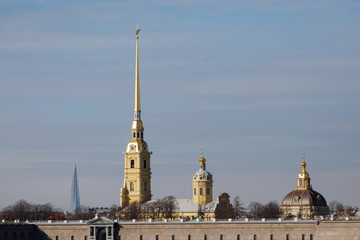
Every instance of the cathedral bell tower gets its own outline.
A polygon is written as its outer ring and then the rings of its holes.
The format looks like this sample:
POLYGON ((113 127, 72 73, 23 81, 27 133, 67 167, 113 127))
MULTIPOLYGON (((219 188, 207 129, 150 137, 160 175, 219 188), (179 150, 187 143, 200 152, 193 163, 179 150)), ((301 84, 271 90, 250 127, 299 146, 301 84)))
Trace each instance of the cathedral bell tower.
POLYGON ((124 184, 120 192, 120 205, 122 208, 128 205, 136 202, 141 203, 151 200, 151 180, 150 155, 153 153, 149 151, 147 144, 144 140, 144 131, 143 124, 141 120, 139 75, 139 59, 138 42, 140 29, 137 27, 136 34, 136 53, 135 76, 135 98, 134 119, 132 123, 131 134, 131 140, 128 144, 126 150, 123 154, 125 155, 124 178, 124 184))
POLYGON ((203 152, 199 160, 199 169, 193 176, 193 202, 195 202, 199 204, 204 205, 212 201, 212 196, 213 188, 212 190, 213 182, 211 173, 206 170, 206 160, 203 155, 203 152))

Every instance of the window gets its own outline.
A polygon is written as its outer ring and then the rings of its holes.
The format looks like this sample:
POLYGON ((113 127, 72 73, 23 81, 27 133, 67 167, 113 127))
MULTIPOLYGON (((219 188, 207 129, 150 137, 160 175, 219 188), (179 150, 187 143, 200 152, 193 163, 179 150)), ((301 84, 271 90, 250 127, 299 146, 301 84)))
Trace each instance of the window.
POLYGON ((134 160, 131 160, 131 165, 130 163, 132 169, 133 167, 134 169, 134 160))
POLYGON ((141 138, 143 138, 143 133, 141 133, 141 138))
POLYGON ((207 188, 207 195, 210 195, 210 188, 207 188))
POLYGON ((108 234, 107 232, 108 236, 112 236, 112 228, 110 227, 108 227, 108 234))
POLYGON ((143 160, 143 167, 146 168, 146 160, 143 160))
POLYGON ((203 195, 203 188, 200 188, 200 195, 203 195))
POLYGON ((144 182, 144 191, 147 191, 147 182, 144 182))
POLYGON ((194 188, 194 195, 196 195, 196 188, 194 188))
POLYGON ((55 236, 57 237, 54 239, 59 240, 59 236, 55 236))
POLYGON ((257 236, 258 235, 254 234, 254 238, 252 239, 257 240, 257 236))
POLYGON ((286 240, 290 240, 290 237, 288 233, 286 236, 286 240))
POLYGON ((237 240, 240 240, 240 234, 237 235, 237 240))
POLYGON ((207 240, 207 235, 204 235, 204 240, 207 240))
POLYGON ((139 138, 139 132, 137 132, 137 138, 139 138))
POLYGON ((159 240, 159 235, 156 235, 156 236, 155 240, 159 240))
POLYGON ((72 234, 71 239, 72 240, 74 240, 74 236, 72 234))
POLYGON ((223 235, 221 233, 220 237, 220 240, 223 240, 223 235))
POLYGON ((133 136, 134 139, 136 137, 136 133, 134 131, 133 136))
POLYGON ((8 239, 8 232, 5 232, 4 235, 4 239, 8 239))
POLYGON ((188 240, 191 240, 191 235, 188 235, 188 240))
POLYGON ((273 238, 273 234, 270 234, 270 240, 275 240, 273 238))
POLYGON ((313 240, 313 236, 314 235, 310 234, 310 240, 313 240))
POLYGON ((13 231, 12 237, 13 239, 17 239, 17 234, 14 232, 13 231))
POLYGON ((143 240, 143 235, 140 235, 140 240, 143 240))
POLYGON ((84 238, 84 240, 87 240, 87 235, 85 235, 84 238))
POLYGON ((302 240, 305 240, 305 234, 302 234, 302 240))
POLYGON ((90 236, 94 236, 94 227, 90 227, 90 236))
POLYGON ((130 182, 130 191, 134 191, 134 182, 130 182))
POLYGON ((175 234, 174 236, 173 234, 171 239, 174 240, 175 240, 175 234))
POLYGON ((21 232, 20 237, 20 239, 25 239, 25 236, 23 232, 21 232))

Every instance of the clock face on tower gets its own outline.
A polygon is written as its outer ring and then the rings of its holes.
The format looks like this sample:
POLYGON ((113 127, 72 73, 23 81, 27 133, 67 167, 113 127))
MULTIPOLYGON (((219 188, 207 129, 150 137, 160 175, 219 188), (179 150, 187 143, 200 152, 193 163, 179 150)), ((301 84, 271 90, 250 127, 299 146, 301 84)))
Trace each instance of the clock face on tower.
POLYGON ((129 152, 135 152, 136 150, 136 145, 135 144, 131 144, 130 146, 129 144, 129 150, 128 148, 129 152))

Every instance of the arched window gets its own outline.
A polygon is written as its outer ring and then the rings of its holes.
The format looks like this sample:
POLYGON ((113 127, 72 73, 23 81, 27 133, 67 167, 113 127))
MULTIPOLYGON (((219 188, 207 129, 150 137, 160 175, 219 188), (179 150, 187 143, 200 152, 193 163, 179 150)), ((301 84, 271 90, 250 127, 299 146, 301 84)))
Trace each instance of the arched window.
POLYGON ((17 239, 17 234, 14 232, 13 231, 12 237, 13 239, 17 239))
POLYGON ((258 235, 254 234, 254 238, 252 239, 257 240, 257 236, 258 235))
POLYGON ((237 240, 240 240, 240 234, 237 234, 237 240))
POLYGON ((140 136, 138 131, 137 134, 137 138, 141 137, 140 136))
POLYGON ((130 165, 131 168, 134 168, 134 160, 131 160, 130 165))
POLYGON ((203 188, 200 188, 200 195, 203 195, 203 188))
POLYGON ((143 133, 141 131, 141 138, 143 138, 143 133))
POLYGON ((174 236, 173 234, 171 239, 174 240, 175 240, 175 234, 174 236))
POLYGON ((223 240, 223 235, 221 233, 220 237, 220 240, 223 240))
POLYGON ((130 182, 130 191, 134 191, 134 182, 130 182))
POLYGON ((143 235, 140 235, 140 240, 143 240, 143 235))
POLYGON ((273 234, 270 234, 270 240, 275 240, 273 238, 273 234))
POLYGON ((305 240, 305 234, 302 234, 302 240, 305 240))
POLYGON ((144 191, 147 191, 147 182, 144 182, 144 191))
POLYGON ((108 227, 108 233, 107 231, 108 236, 112 236, 112 228, 110 227, 108 227))
POLYGON ((286 240, 290 240, 290 237, 288 233, 286 236, 286 240))
POLYGON ((87 235, 85 235, 84 238, 84 240, 87 240, 87 235))
POLYGON ((313 236, 314 235, 310 234, 310 240, 313 240, 313 236))
POLYGON ((204 240, 207 240, 207 235, 204 235, 204 240))
POLYGON ((8 233, 9 232, 5 232, 4 235, 4 239, 8 239, 9 238, 8 233))
POLYGON ((156 235, 156 236, 155 240, 159 240, 159 235, 156 235))
POLYGON ((194 195, 196 195, 196 188, 194 188, 194 195))
POLYGON ((133 136, 134 139, 136 137, 136 133, 134 131, 133 136))
POLYGON ((191 240, 191 235, 188 235, 188 240, 191 240))
POLYGON ((20 237, 20 239, 25 239, 25 236, 23 232, 21 232, 20 237))
POLYGON ((147 167, 146 164, 146 160, 143 160, 143 167, 146 168, 147 167))
POLYGON ((54 239, 59 240, 59 236, 55 236, 57 237, 54 239))
POLYGON ((207 193, 205 194, 210 195, 210 188, 207 188, 206 192, 207 190, 207 193))
POLYGON ((74 236, 72 234, 71 239, 72 240, 74 240, 74 236))

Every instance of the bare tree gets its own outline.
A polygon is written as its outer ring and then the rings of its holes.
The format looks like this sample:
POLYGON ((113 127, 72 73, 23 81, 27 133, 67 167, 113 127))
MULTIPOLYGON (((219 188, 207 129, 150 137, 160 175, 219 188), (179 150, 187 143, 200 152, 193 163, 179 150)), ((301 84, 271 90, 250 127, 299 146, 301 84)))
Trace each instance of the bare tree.
POLYGON ((260 214, 263 207, 263 205, 261 203, 257 202, 251 202, 248 207, 248 212, 247 216, 251 218, 260 218, 261 216, 260 214))
POLYGON ((173 218, 173 214, 178 208, 178 204, 174 196, 168 196, 160 200, 160 210, 162 214, 163 217, 167 219, 171 219, 173 218))
POLYGON ((128 206, 121 210, 121 218, 126 219, 124 220, 140 219, 141 217, 142 209, 141 211, 141 206, 136 202, 133 203, 128 205, 128 206))
POLYGON ((259 214, 261 218, 278 218, 279 216, 279 204, 275 201, 271 201, 266 204, 267 205, 262 206, 262 208, 259 214))
POLYGON ((237 219, 241 217, 245 216, 245 208, 243 207, 244 203, 241 200, 239 196, 237 196, 233 199, 232 206, 233 204, 234 213, 234 217, 237 219))
POLYGON ((22 221, 29 220, 45 220, 49 219, 51 215, 55 212, 53 205, 49 203, 43 204, 32 204, 28 202, 25 200, 20 200, 15 203, 9 206, 4 208, 0 213, 1 218, 5 219, 12 220, 18 219, 22 221))
POLYGON ((143 211, 148 215, 146 216, 152 219, 155 220, 160 218, 161 209, 162 205, 162 201, 160 200, 155 200, 148 203, 145 203, 143 206, 143 211))

